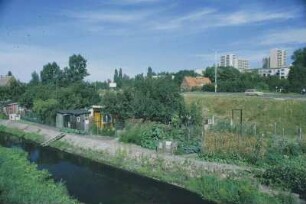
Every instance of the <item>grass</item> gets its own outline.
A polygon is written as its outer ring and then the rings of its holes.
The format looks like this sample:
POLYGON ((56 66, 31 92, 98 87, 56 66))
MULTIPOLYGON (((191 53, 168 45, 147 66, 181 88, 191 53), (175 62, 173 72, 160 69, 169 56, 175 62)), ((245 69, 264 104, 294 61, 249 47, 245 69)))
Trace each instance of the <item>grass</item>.
MULTIPOLYGON (((57 141, 52 144, 52 146, 61 150, 75 154, 100 162, 104 163, 133 172, 142 175, 180 186, 197 193, 201 195, 203 199, 213 201, 217 203, 283 203, 295 203, 295 201, 291 195, 275 194, 269 194, 261 192, 258 187, 260 183, 255 179, 250 179, 248 174, 246 175, 242 172, 236 172, 232 174, 225 174, 221 169, 219 173, 217 168, 214 172, 207 170, 207 171, 188 160, 181 162, 169 162, 160 157, 148 156, 141 155, 137 157, 133 157, 130 151, 124 149, 120 149, 114 154, 104 151, 95 151, 74 146, 64 141, 57 141)), ((18 133, 20 137, 22 135, 18 133)))
POLYGON ((67 204, 72 203, 78 203, 78 201, 69 197, 68 193, 65 187, 62 183, 56 183, 51 179, 51 175, 46 171, 38 171, 36 165, 28 161, 26 153, 18 149, 11 149, 5 148, 0 146, 0 156, 1 154, 0 163, 0 203, 59 203, 67 204))
MULTIPOLYGON (((284 128, 285 135, 295 136, 296 134, 297 127, 301 127, 304 133, 306 130, 306 101, 290 99, 284 100, 279 100, 268 98, 252 97, 241 95, 216 95, 199 93, 197 94, 186 93, 184 97, 187 104, 191 104, 193 102, 197 103, 201 108, 205 117, 210 117, 213 115, 220 119, 225 119, 230 122, 232 109, 243 109, 243 123, 249 123, 256 124, 258 129, 260 129, 264 132, 269 133, 274 133, 276 125, 277 134, 282 134, 284 128)), ((233 121, 238 123, 238 113, 233 121)))

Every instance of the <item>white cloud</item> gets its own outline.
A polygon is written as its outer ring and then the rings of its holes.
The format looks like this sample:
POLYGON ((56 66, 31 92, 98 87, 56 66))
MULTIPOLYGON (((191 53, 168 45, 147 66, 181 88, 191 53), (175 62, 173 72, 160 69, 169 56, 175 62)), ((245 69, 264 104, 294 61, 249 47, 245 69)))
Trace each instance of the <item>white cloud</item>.
POLYGON ((178 17, 172 19, 167 21, 159 22, 154 22, 153 24, 153 28, 159 30, 169 30, 178 28, 184 25, 184 24, 193 23, 199 21, 205 17, 206 16, 215 12, 216 12, 216 10, 211 8, 206 8, 199 11, 191 13, 178 17))
POLYGON ((300 29, 281 30, 275 31, 272 33, 270 33, 263 37, 260 42, 261 45, 272 45, 291 44, 305 44, 306 42, 306 29, 304 28, 298 28, 300 29))
POLYGON ((133 4, 139 4, 152 3, 156 3, 161 1, 159 0, 111 0, 111 3, 118 4, 122 4, 126 5, 133 4))
POLYGON ((182 27, 187 28, 206 29, 216 27, 239 26, 248 24, 261 23, 278 20, 283 21, 297 17, 299 12, 295 10, 287 11, 265 11, 253 10, 248 11, 244 10, 236 11, 229 13, 225 13, 212 8, 208 8, 197 12, 193 12, 168 20, 163 19, 156 23, 153 29, 162 30, 172 30, 182 28, 182 27))
POLYGON ((63 14, 69 17, 75 19, 82 20, 87 22, 96 23, 102 22, 115 23, 129 23, 141 20, 148 15, 148 13, 140 12, 126 12, 112 11, 114 12, 100 10, 102 11, 67 11, 63 14))

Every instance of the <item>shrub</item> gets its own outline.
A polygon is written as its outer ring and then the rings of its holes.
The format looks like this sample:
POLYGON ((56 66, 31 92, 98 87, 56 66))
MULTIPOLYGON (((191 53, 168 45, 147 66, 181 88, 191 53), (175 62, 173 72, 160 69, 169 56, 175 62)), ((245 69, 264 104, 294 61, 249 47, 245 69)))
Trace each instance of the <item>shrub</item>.
POLYGON ((293 192, 301 194, 301 195, 305 200, 306 196, 306 166, 305 157, 302 157, 302 156, 297 158, 289 160, 284 160, 275 166, 270 167, 264 172, 262 176, 263 180, 264 183, 270 185, 272 184, 291 189, 293 192))

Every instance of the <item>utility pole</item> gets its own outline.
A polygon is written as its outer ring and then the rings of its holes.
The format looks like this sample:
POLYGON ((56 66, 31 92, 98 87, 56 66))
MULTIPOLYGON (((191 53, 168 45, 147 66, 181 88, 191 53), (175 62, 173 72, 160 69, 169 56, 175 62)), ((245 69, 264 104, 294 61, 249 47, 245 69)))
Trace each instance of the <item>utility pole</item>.
POLYGON ((217 53, 215 50, 215 93, 217 93, 217 53))

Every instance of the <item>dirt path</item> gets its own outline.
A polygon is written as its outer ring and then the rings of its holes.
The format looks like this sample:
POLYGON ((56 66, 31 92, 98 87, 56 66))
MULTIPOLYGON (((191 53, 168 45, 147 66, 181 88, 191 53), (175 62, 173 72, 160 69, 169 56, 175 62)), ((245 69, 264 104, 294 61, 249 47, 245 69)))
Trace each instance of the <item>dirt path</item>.
MULTIPOLYGON (((124 150, 128 152, 128 156, 132 158, 138 158, 144 156, 154 158, 158 157, 163 159, 168 162, 177 162, 182 163, 187 160, 197 166, 197 169, 200 169, 213 172, 218 172, 224 174, 231 173, 235 174, 242 171, 249 171, 250 169, 246 167, 242 167, 234 165, 218 163, 214 162, 208 162, 200 160, 193 158, 187 158, 183 156, 165 154, 163 153, 156 153, 155 151, 143 148, 139 146, 132 144, 127 144, 119 142, 117 138, 97 136, 91 135, 80 135, 64 133, 67 135, 61 139, 76 147, 80 147, 84 149, 90 149, 96 151, 106 151, 111 154, 115 155, 119 150, 124 150)), ((44 136, 45 140, 47 140, 59 134, 60 132, 59 130, 53 127, 32 123, 20 121, 21 122, 4 120, 0 120, 0 124, 8 127, 15 128, 31 133, 38 133, 44 136)))

